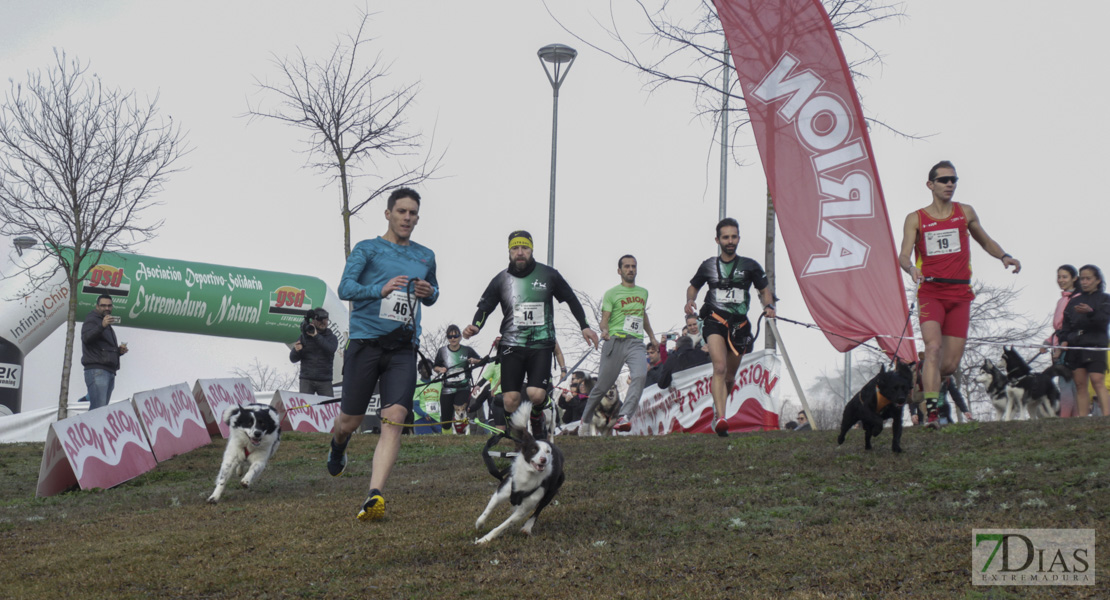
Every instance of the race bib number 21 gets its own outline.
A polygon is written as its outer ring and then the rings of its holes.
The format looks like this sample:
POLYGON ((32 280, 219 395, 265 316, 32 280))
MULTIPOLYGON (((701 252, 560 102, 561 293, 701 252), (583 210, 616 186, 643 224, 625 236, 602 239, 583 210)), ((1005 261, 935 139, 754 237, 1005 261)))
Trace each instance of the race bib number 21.
POLYGON ((718 289, 714 290, 717 302, 722 305, 737 304, 741 303, 743 301, 740 297, 740 290, 736 288, 729 288, 727 289, 718 289))

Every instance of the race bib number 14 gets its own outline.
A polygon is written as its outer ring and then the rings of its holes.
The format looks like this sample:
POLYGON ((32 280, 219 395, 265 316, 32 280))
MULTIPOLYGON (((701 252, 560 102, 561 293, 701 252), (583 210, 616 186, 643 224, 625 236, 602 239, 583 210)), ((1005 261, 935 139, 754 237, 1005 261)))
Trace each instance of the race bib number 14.
POLYGON ((544 319, 545 307, 543 302, 524 302, 514 306, 514 324, 519 327, 526 327, 539 326, 544 324, 544 319))

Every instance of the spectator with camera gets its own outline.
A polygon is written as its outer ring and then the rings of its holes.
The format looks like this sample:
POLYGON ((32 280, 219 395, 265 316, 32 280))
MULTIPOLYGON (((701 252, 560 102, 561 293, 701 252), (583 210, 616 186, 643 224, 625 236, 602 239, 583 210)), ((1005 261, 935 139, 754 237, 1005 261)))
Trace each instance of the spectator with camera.
POLYGON ((294 344, 289 356, 291 363, 301 363, 299 392, 330 397, 334 397, 333 382, 334 355, 338 348, 338 339, 329 329, 329 313, 321 308, 307 311, 301 327, 301 335, 294 344))
POLYGON ((109 403, 114 386, 115 376, 120 366, 120 357, 128 351, 126 343, 119 345, 112 326, 121 322, 120 317, 112 315, 113 303, 111 296, 102 293, 97 299, 96 306, 86 317, 81 330, 82 352, 81 362, 84 368, 84 373, 90 410, 104 406, 109 403))

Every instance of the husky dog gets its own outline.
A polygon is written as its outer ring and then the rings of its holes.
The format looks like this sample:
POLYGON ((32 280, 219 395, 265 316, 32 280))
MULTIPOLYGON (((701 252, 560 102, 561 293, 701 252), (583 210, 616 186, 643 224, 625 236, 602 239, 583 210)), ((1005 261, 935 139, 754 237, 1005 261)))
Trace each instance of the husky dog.
POLYGON ((1039 373, 1033 373, 1029 366, 1013 349, 1004 349, 1003 357, 1006 363, 1006 372, 987 358, 981 368, 982 373, 975 380, 985 385, 1000 420, 1005 421, 1020 419, 1024 409, 1030 419, 1051 417, 1056 415, 1059 407, 1060 393, 1052 379, 1059 376, 1067 380, 1071 380, 1071 371, 1062 365, 1054 365, 1039 373))
POLYGON ((475 528, 480 529, 498 504, 508 500, 515 509, 505 521, 482 537, 476 540, 474 544, 486 544, 508 528, 526 519, 521 531, 527 535, 531 535, 531 531, 540 512, 548 505, 564 482, 563 459, 562 451, 549 442, 536 440, 525 430, 522 436, 520 450, 485 509, 475 523, 475 528))
POLYGON ((847 432, 858 422, 862 421, 862 427, 865 433, 865 450, 872 450, 871 438, 882 433, 885 420, 892 419, 892 452, 902 452, 900 445, 902 431, 903 408, 909 400, 913 385, 913 371, 909 364, 900 362, 894 370, 887 371, 885 365, 878 374, 865 384, 857 394, 845 405, 840 433, 837 439, 838 445, 844 443, 847 432))
POLYGON ((214 504, 219 501, 230 478, 242 476, 240 482, 243 487, 249 488, 266 467, 269 461, 276 452, 280 443, 280 418, 276 410, 269 405, 255 403, 242 406, 230 406, 223 412, 222 421, 231 428, 220 471, 216 480, 216 488, 206 502, 214 504))
POLYGON ((1007 374, 1013 385, 1025 391, 1021 402, 1031 418, 1044 418, 1058 416, 1060 407, 1060 391, 1052 379, 1059 377, 1069 382, 1072 377, 1071 370, 1062 365, 1053 365, 1038 373, 1032 371, 1027 363, 1014 348, 1004 348, 1003 359, 1006 365, 1007 374))
POLYGON ((985 359, 983 364, 980 368, 981 374, 976 377, 976 381, 986 386, 986 391, 990 398, 1000 420, 1007 421, 1019 418, 1021 413, 1021 400, 1024 392, 1011 384, 1010 380, 1002 370, 989 359, 985 359))
POLYGON ((596 435, 612 435, 612 426, 616 423, 622 403, 616 386, 612 386, 600 400, 591 418, 589 425, 592 430, 589 434, 596 435))

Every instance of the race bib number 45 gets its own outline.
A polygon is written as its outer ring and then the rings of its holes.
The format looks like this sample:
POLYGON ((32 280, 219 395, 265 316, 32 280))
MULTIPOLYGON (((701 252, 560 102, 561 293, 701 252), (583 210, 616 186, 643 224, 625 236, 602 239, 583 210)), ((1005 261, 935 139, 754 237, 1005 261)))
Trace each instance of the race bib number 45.
POLYGON ((405 323, 413 321, 412 308, 409 304, 407 294, 396 289, 386 297, 382 299, 380 308, 379 317, 383 319, 405 323))
POLYGON ((623 326, 624 329, 627 333, 639 335, 643 333, 643 320, 642 316, 634 315, 626 315, 623 326))
POLYGON ((541 302, 523 302, 514 307, 513 321, 516 326, 521 327, 526 327, 539 326, 544 324, 545 305, 541 302))
POLYGON ((958 229, 945 229, 947 230, 931 231, 925 232, 925 242, 926 254, 930 256, 940 255, 961 252, 961 242, 958 229))

